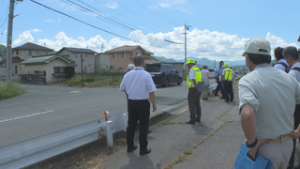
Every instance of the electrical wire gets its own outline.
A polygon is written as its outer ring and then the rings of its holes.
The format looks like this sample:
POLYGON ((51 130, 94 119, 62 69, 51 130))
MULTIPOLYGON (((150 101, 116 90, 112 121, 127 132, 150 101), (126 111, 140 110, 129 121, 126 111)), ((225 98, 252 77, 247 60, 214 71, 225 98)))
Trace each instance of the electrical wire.
POLYGON ((150 45, 145 43, 139 42, 123 36, 117 34, 106 30, 99 27, 91 24, 87 22, 81 20, 67 14, 57 10, 45 5, 38 2, 34 0, 29 0, 32 2, 36 4, 44 7, 48 9, 61 14, 72 19, 87 25, 89 26, 97 29, 107 33, 121 38, 124 39, 135 42, 136 43, 142 44, 145 45, 156 48, 159 48, 166 49, 166 47, 159 47, 150 45))

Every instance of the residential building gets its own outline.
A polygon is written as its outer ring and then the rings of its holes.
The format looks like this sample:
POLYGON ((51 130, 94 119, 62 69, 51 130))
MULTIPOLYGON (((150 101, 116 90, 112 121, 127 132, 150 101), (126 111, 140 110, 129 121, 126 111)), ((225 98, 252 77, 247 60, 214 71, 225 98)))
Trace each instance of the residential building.
MULTIPOLYGON (((12 70, 13 74, 25 73, 23 71, 24 66, 19 64, 21 62, 24 60, 26 60, 32 58, 32 56, 48 54, 56 52, 54 50, 46 47, 42 46, 29 42, 26 43, 12 48, 12 63, 13 61, 12 70)), ((5 63, 4 64, 5 66, 5 63)))
MULTIPOLYGON (((21 57, 15 56, 13 57, 12 58, 12 75, 16 75, 21 73, 20 70, 22 69, 20 65, 21 62, 25 60, 20 58, 21 57)), ((6 59, 2 60, 4 61, 0 61, 0 66, 5 67, 6 67, 6 59)))
POLYGON ((20 75, 21 79, 27 78, 27 80, 30 79, 35 79, 40 80, 38 79, 43 79, 43 82, 48 83, 53 83, 62 81, 66 80, 67 76, 67 74, 65 74, 65 67, 69 66, 73 66, 75 62, 69 59, 65 58, 55 53, 51 54, 37 56, 33 56, 33 57, 22 62, 20 64, 24 66, 24 72, 26 72, 27 73, 22 73, 22 75, 20 75))
POLYGON ((119 69, 124 71, 125 72, 127 68, 128 64, 134 63, 133 62, 133 58, 136 56, 143 56, 145 59, 145 63, 153 63, 158 62, 151 58, 151 56, 153 53, 145 49, 138 45, 136 46, 130 46, 126 45, 113 49, 109 50, 104 53, 109 54, 109 58, 110 68, 113 69, 119 69))
POLYGON ((109 56, 110 58, 109 54, 101 53, 100 53, 96 55, 95 58, 95 73, 101 73, 102 70, 108 70, 110 67, 110 60, 109 56))
POLYGON ((75 67, 75 73, 81 73, 81 68, 83 73, 95 73, 95 57, 97 54, 98 53, 90 49, 80 48, 64 47, 58 51, 58 54, 61 55, 61 56, 76 62, 75 67), (81 63, 81 59, 82 57, 82 61, 81 63), (82 68, 81 66, 82 64, 82 68))

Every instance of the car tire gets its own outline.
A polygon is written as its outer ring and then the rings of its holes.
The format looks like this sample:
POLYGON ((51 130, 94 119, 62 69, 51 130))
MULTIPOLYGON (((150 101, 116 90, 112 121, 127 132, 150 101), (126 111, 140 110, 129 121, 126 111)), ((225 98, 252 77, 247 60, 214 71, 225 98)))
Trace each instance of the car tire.
POLYGON ((177 84, 180 85, 181 85, 182 81, 181 77, 180 79, 179 77, 178 80, 177 84))
POLYGON ((169 86, 169 81, 170 80, 166 79, 164 86, 167 87, 169 86))

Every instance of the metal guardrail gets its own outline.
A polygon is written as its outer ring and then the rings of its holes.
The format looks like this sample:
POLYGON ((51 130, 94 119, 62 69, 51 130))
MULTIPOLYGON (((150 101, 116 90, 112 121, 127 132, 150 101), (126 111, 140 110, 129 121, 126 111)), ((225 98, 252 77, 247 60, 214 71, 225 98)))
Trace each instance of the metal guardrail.
POLYGON ((126 113, 118 113, 108 117, 109 123, 110 128, 107 128, 106 122, 104 118, 84 124, 67 129, 63 130, 39 137, 31 139, 10 145, 6 146, 0 148, 0 169, 12 169, 21 168, 38 162, 62 153, 68 151, 86 144, 96 140, 106 134, 108 138, 112 138, 113 133, 120 131, 126 131, 126 125, 127 117, 126 113), (108 129, 112 132, 110 133, 104 132, 108 129))
POLYGON ((217 87, 217 83, 214 84, 209 86, 209 91, 210 95, 212 95, 212 91, 216 89, 217 87))

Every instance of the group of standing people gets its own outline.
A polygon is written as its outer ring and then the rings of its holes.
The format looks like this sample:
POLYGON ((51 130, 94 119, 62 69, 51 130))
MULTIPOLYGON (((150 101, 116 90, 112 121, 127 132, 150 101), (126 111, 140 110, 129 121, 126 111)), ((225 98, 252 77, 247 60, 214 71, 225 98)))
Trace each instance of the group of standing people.
POLYGON ((298 108, 297 104, 300 104, 300 85, 298 79, 300 74, 297 69, 300 69, 298 53, 296 47, 288 47, 274 50, 275 57, 278 62, 286 62, 287 67, 291 69, 288 74, 283 64, 278 64, 273 67, 270 65, 271 61, 270 51, 271 52, 270 42, 262 38, 252 38, 246 42, 243 56, 245 57, 246 65, 250 72, 241 79, 238 84, 239 94, 239 112, 241 116, 241 123, 246 139, 246 144, 249 148, 248 153, 251 157, 255 159, 257 151, 262 156, 271 160, 274 163, 272 169, 293 169, 293 144, 293 139, 300 136, 300 130, 294 130, 299 124, 298 108))
POLYGON ((235 72, 230 68, 228 63, 223 64, 225 63, 222 61, 220 61, 219 64, 219 69, 216 71, 215 76, 217 87, 215 91, 215 96, 219 96, 218 93, 220 90, 222 97, 221 95, 220 99, 225 99, 225 102, 229 102, 229 101, 233 102, 234 98, 233 88, 232 83, 234 80, 236 76, 235 72))

